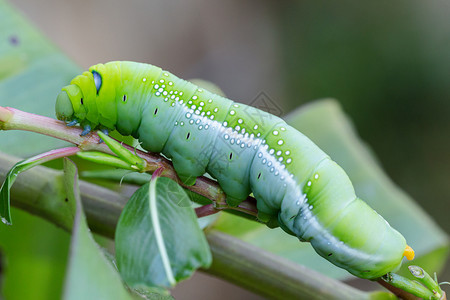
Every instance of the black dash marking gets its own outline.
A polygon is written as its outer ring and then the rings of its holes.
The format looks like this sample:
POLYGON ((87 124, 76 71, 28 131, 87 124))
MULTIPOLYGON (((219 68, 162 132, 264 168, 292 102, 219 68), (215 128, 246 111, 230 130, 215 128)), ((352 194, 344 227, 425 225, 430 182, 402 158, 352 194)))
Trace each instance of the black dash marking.
POLYGON ((158 111, 158 108, 156 108, 154 112, 154 115, 156 115, 158 111))
POLYGON ((232 152, 231 152, 229 156, 229 157, 231 161, 233 156, 232 152))
POLYGON ((257 179, 260 179, 261 175, 261 173, 259 173, 257 179))
POLYGON ((190 136, 190 132, 188 132, 186 139, 188 140, 190 136))
POLYGON ((81 98, 80 101, 81 101, 81 105, 85 104, 84 103, 83 98, 81 98))
POLYGON ((125 95, 123 95, 122 101, 125 102, 127 101, 127 96, 125 95))
POLYGON ((329 253, 328 256, 332 256, 333 253, 329 253))

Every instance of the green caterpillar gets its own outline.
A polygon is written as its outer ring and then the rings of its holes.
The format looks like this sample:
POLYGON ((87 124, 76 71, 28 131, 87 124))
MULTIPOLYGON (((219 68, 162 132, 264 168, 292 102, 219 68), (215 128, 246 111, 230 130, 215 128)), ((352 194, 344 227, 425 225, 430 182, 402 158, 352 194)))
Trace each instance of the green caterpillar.
POLYGON ((162 153, 172 159, 177 174, 186 184, 193 184, 196 177, 207 173, 216 178, 227 196, 227 201, 233 205, 240 203, 252 192, 257 200, 258 215, 262 220, 274 222, 288 233, 311 243, 317 253, 336 265, 361 278, 374 279, 399 268, 403 257, 412 258, 413 252, 401 234, 394 229, 362 200, 356 197, 354 189, 346 173, 309 139, 277 117, 254 108, 211 93, 158 67, 146 64, 122 61, 96 65, 72 80, 71 84, 63 88, 56 101, 56 116, 70 125, 80 123, 84 128, 82 135, 89 133, 91 129, 99 128, 105 131, 116 129, 123 135, 131 135, 141 142, 143 148, 151 152, 162 153), (261 116, 255 121, 254 115, 261 116))

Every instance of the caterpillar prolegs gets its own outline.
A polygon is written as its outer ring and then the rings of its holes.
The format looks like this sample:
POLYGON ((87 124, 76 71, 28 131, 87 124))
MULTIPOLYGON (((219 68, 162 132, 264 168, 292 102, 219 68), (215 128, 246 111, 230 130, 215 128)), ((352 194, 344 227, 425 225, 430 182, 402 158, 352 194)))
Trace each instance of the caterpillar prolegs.
POLYGON ((63 88, 56 101, 56 114, 58 118, 72 124, 79 123, 85 128, 84 134, 95 128, 116 129, 123 135, 131 135, 141 141, 143 149, 163 154, 172 159, 175 170, 181 179, 188 184, 193 184, 196 177, 208 173, 216 179, 227 195, 227 201, 234 205, 244 200, 251 193, 255 195, 260 218, 265 221, 272 220, 288 233, 312 244, 316 252, 334 264, 361 278, 375 279, 400 267, 403 256, 412 253, 403 236, 389 225, 382 217, 356 196, 353 186, 345 172, 308 138, 279 118, 257 109, 216 95, 155 66, 139 63, 121 61, 95 65, 81 75, 74 78, 69 85, 63 88))

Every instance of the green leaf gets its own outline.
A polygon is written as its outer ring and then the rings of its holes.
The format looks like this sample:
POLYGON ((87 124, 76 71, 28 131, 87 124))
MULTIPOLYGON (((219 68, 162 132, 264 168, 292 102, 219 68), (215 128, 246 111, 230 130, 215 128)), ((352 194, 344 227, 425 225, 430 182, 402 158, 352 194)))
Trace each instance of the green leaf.
POLYGON ((78 177, 75 165, 66 158, 64 162, 65 178, 65 182, 67 197, 73 208, 76 212, 75 217, 70 248, 70 252, 63 299, 69 300, 88 299, 133 299, 124 286, 117 271, 103 254, 93 238, 88 227, 82 208, 78 183, 78 177))
POLYGON ((8 225, 12 225, 12 221, 10 211, 10 191, 13 184, 17 177, 20 173, 30 169, 33 167, 52 160, 56 158, 61 157, 61 155, 70 155, 78 151, 78 148, 74 147, 69 147, 50 151, 16 163, 10 170, 6 176, 5 180, 3 184, 0 189, 0 217, 2 222, 8 225))
POLYGON ((178 184, 168 178, 158 177, 149 183, 141 187, 132 197, 124 209, 119 220, 116 231, 116 252, 117 264, 123 279, 132 287, 138 288, 149 289, 156 287, 172 287, 179 281, 189 277, 199 267, 208 267, 211 263, 211 254, 204 235, 198 225, 196 216, 188 196, 178 184))
POLYGON ((121 158, 106 153, 94 151, 85 151, 81 152, 78 152, 77 155, 79 157, 92 162, 105 165, 119 168, 129 170, 136 170, 133 165, 130 165, 130 163, 125 161, 121 158))
MULTIPOLYGON (((449 250, 449 242, 447 236, 413 200, 391 182, 387 175, 382 171, 373 155, 360 140, 336 101, 330 100, 316 102, 296 110, 286 118, 288 123, 299 130, 310 138, 344 168, 354 185, 358 195, 385 218, 390 224, 404 235, 408 243, 416 252, 416 260, 404 263, 401 270, 403 275, 408 276, 407 266, 412 263, 420 265, 429 272, 439 271, 442 267, 449 250)), ((228 214, 222 214, 214 228, 237 237, 254 245, 335 278, 344 279, 353 277, 347 272, 333 265, 315 253, 309 243, 301 243, 294 237, 288 235, 279 228, 272 230, 263 225, 228 214)))
POLYGON ((127 149, 122 146, 121 143, 118 142, 107 135, 100 131, 98 131, 98 135, 113 152, 114 153, 124 161, 129 163, 133 168, 132 169, 138 170, 142 170, 145 165, 145 161, 141 158, 127 149))

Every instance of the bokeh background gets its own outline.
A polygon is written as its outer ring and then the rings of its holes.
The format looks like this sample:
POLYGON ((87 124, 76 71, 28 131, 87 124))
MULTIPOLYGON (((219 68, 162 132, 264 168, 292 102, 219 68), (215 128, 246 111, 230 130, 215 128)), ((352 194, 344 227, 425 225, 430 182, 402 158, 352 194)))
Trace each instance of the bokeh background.
MULTIPOLYGON (((450 232, 450 17, 450 2, 442 0, 358 1, 285 1, 253 0, 246 1, 192 0, 77 0, 9 0, 30 20, 78 64, 86 68, 92 64, 114 60, 132 60, 156 64, 184 78, 203 78, 218 84, 231 99, 250 104, 262 91, 286 114, 296 107, 313 100, 328 97, 337 98, 353 122, 362 139, 372 148, 386 172, 426 210, 446 232, 450 232)), ((235 288, 198 274, 194 279, 181 284, 173 295, 185 299, 195 291, 197 297, 212 297, 220 289, 220 295, 229 298, 235 288), (207 284, 212 290, 209 294, 199 294, 207 284)), ((450 281, 450 271, 447 267, 440 279, 450 281)), ((241 290, 240 298, 259 298, 241 290)))

